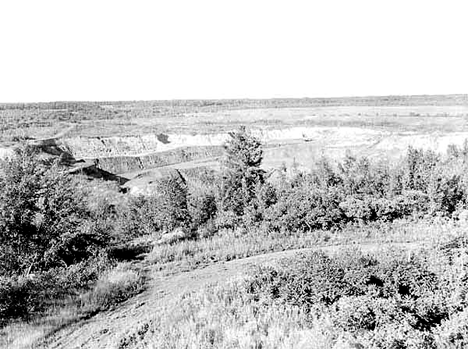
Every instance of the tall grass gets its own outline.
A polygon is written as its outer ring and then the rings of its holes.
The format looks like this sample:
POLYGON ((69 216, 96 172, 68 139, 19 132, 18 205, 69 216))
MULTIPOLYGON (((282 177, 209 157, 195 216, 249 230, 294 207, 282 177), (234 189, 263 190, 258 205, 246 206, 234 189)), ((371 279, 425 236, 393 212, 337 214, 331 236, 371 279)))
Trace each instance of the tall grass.
MULTIPOLYGON (((224 285, 210 285, 199 292, 187 294, 177 300, 175 304, 165 309, 150 321, 145 327, 146 333, 140 333, 140 340, 134 344, 138 347, 151 347, 157 343, 158 348, 331 348, 332 338, 328 330, 328 318, 313 322, 306 313, 299 308, 277 304, 272 304, 267 307, 259 306, 251 301, 245 292, 241 280, 236 280, 224 285)), ((124 348, 128 344, 128 339, 123 339, 120 343, 120 348, 124 348)))
POLYGON ((92 289, 84 294, 80 295, 80 306, 81 310, 87 313, 93 313, 109 309, 139 293, 144 289, 144 284, 145 280, 142 273, 136 270, 132 269, 131 264, 127 263, 121 263, 116 268, 112 269, 100 277, 92 289))
POLYGON ((349 225, 346 229, 335 231, 319 230, 306 233, 289 234, 271 233, 256 229, 247 230, 243 229, 230 230, 226 229, 211 237, 191 240, 185 240, 172 244, 156 245, 146 259, 148 263, 157 265, 160 269, 170 270, 174 268, 186 270, 194 269, 211 263, 243 258, 266 253, 320 246, 368 243, 380 244, 413 242, 424 243, 430 245, 441 244, 455 237, 463 235, 466 226, 464 222, 450 219, 441 219, 414 220, 397 220, 393 222, 378 222, 362 225, 349 225))
POLYGON ((306 248, 314 246, 327 239, 326 236, 314 233, 306 234, 298 234, 287 236, 262 234, 264 233, 247 232, 244 230, 236 229, 234 230, 225 230, 212 237, 193 240, 185 240, 174 244, 156 245, 147 258, 148 262, 159 265, 163 269, 171 265, 176 264, 186 269, 193 269, 200 266, 216 262, 225 261, 247 257, 260 254, 298 248, 306 248))

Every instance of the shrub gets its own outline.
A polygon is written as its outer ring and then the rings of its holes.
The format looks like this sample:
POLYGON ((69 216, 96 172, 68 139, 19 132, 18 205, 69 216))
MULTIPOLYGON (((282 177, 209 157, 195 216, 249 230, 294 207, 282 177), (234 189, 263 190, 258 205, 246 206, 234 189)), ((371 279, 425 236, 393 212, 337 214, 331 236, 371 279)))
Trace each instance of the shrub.
POLYGON ((178 171, 174 171, 170 176, 159 181, 156 187, 155 199, 154 203, 156 206, 153 212, 154 216, 159 225, 161 230, 170 231, 180 227, 189 228, 192 221, 188 206, 188 189, 184 178, 178 171))
POLYGON ((433 175, 428 191, 430 199, 430 208, 432 213, 439 212, 448 215, 452 214, 461 205, 465 205, 466 189, 463 183, 460 175, 453 175, 449 177, 444 174, 433 175))
POLYGON ((25 316, 39 304, 37 297, 33 294, 35 289, 37 293, 37 285, 32 278, 18 277, 0 277, 0 326, 4 325, 6 321, 12 318, 20 318, 25 316))
MULTIPOLYGON (((245 279, 234 287, 212 286, 201 291, 184 295, 170 312, 162 313, 141 338, 146 344, 153 341, 171 346, 184 346, 195 343, 199 346, 239 347, 246 343, 253 347, 304 347, 407 348, 464 348, 467 344, 467 327, 466 304, 459 303, 453 308, 451 296, 454 290, 450 288, 441 290, 441 273, 445 273, 450 269, 439 269, 435 282, 437 287, 431 286, 434 282, 430 267, 439 262, 438 256, 422 251, 418 257, 413 257, 406 251, 392 250, 380 252, 374 256, 365 254, 357 249, 347 249, 330 258, 320 252, 298 255, 290 260, 283 260, 276 264, 259 266, 245 279), (414 280, 409 287, 406 277, 418 269, 423 271, 414 274, 414 280), (408 285, 409 294, 400 295, 400 285, 408 285), (383 292, 387 282, 390 292, 383 292), (375 276, 381 276, 381 282, 376 282, 375 276), (408 268, 415 264, 413 272, 408 268), (244 342, 239 342, 237 338, 244 338, 244 342), (395 273, 388 273, 393 268, 395 273)), ((458 271, 452 271, 448 279, 457 277, 458 271)), ((444 259, 439 263, 451 263, 444 259)))
POLYGON ((108 309, 117 304, 126 300, 142 291, 144 287, 144 279, 141 273, 133 270, 126 264, 120 264, 115 268, 104 274, 99 278, 93 289, 81 296, 81 306, 85 311, 90 312, 100 311, 108 309))
POLYGON ((437 164, 440 160, 440 157, 434 152, 430 150, 415 149, 409 146, 406 158, 405 175, 405 189, 420 191, 425 191, 429 186, 432 174, 437 164))
POLYGON ((279 298, 282 296, 281 291, 283 285, 285 281, 282 272, 271 266, 258 266, 251 274, 249 278, 245 282, 244 286, 248 294, 252 295, 252 300, 259 301, 264 298, 267 300, 279 298))
POLYGON ((115 224, 116 234, 120 240, 124 241, 128 239, 151 234, 158 231, 160 227, 155 215, 156 206, 154 197, 137 196, 129 198, 127 202, 123 203, 117 207, 117 211, 115 224))
POLYGON ((214 224, 216 228, 216 230, 227 229, 234 229, 239 226, 241 226, 241 222, 242 222, 241 218, 232 211, 218 211, 218 213, 214 221, 214 224))
POLYGON ((44 258, 48 266, 69 266, 81 262, 98 255, 101 251, 109 246, 111 238, 108 231, 104 230, 104 228, 93 222, 85 221, 77 230, 66 231, 61 234, 60 239, 44 254, 44 258))
POLYGON ((435 341, 438 347, 443 348, 464 348, 468 347, 468 308, 466 308, 462 311, 458 312, 451 315, 450 318, 442 322, 442 325, 436 329, 435 334, 435 341))
POLYGON ((216 199, 214 195, 210 193, 205 193, 195 197, 191 196, 189 202, 189 206, 190 214, 192 218, 192 223, 194 228, 197 228, 206 224, 212 220, 216 217, 217 211, 216 199))
POLYGON ((266 213, 266 217, 272 229, 277 231, 304 232, 319 229, 329 229, 333 227, 337 227, 345 221, 345 216, 340 206, 340 193, 332 188, 328 189, 316 189, 305 186, 299 186, 283 194, 277 203, 269 208, 266 213))
POLYGON ((409 190, 405 190, 400 196, 396 196, 395 199, 397 201, 405 215, 410 215, 414 214, 420 217, 424 216, 424 214, 430 210, 430 200, 429 196, 425 193, 421 191, 409 190))
POLYGON ((349 220, 363 223, 375 220, 377 217, 377 209, 375 199, 372 197, 366 196, 361 198, 352 196, 350 196, 340 203, 339 206, 343 211, 346 216, 349 220))
POLYGON ((415 328, 424 331, 429 331, 433 328, 441 324, 442 321, 448 319, 450 311, 447 299, 438 292, 434 292, 426 296, 417 299, 407 305, 407 312, 414 315, 414 321, 410 324, 415 328))
POLYGON ((95 282, 101 274, 112 266, 112 262, 103 254, 98 256, 64 268, 63 267, 51 269, 45 272, 23 276, 0 277, 0 326, 5 325, 10 319, 26 319, 32 315, 43 312, 51 304, 57 299, 67 296, 73 296, 80 290, 88 288, 91 284, 95 282))
POLYGON ((351 332, 366 330, 370 331, 375 329, 377 325, 376 313, 373 308, 373 298, 368 296, 361 296, 357 297, 341 297, 334 305, 332 313, 332 317, 334 325, 344 330, 351 332))
POLYGON ((381 257, 376 273, 378 278, 383 281, 383 286, 381 290, 383 297, 409 297, 416 299, 431 294, 438 289, 439 279, 432 271, 430 271, 426 262, 423 258, 414 254, 405 254, 400 251, 395 251, 381 257))
POLYGON ((341 249, 333 258, 336 263, 341 268, 346 271, 343 281, 347 286, 346 296, 362 296, 373 292, 378 288, 383 286, 383 282, 375 276, 378 265, 378 261, 374 256, 365 254, 357 248, 348 248, 344 249, 341 249))
POLYGON ((414 329, 411 325, 404 321, 399 323, 391 323, 381 327, 369 333, 365 336, 367 340, 364 341, 365 347, 374 348, 381 348, 385 349, 396 348, 421 349, 434 348, 434 339, 432 334, 414 329))
POLYGON ((380 198, 375 201, 375 211, 377 219, 384 221, 392 221, 396 219, 404 218, 406 216, 411 215, 414 206, 409 205, 405 203, 405 199, 403 195, 397 195, 390 199, 386 198, 380 198))
POLYGON ((66 268, 58 268, 56 276, 58 281, 57 282, 61 287, 64 290, 69 293, 73 293, 79 290, 86 289, 92 285, 101 275, 116 265, 115 259, 109 257, 106 253, 102 252, 96 256, 66 268))
POLYGON ((268 296, 275 298, 279 298, 290 304, 308 308, 311 308, 319 304, 329 305, 335 302, 342 295, 346 293, 347 286, 343 281, 345 272, 335 262, 322 252, 313 252, 306 255, 300 254, 295 259, 281 261, 279 269, 270 268, 268 269, 258 269, 254 272, 253 277, 246 287, 257 298, 268 296))
POLYGON ((283 262, 282 267, 284 270, 288 270, 286 280, 281 290, 286 300, 295 305, 304 306, 302 305, 311 306, 320 303, 329 305, 333 303, 346 293, 347 286, 344 282, 345 271, 332 259, 322 252, 314 252, 302 258, 297 259, 294 261, 287 261, 283 262))
POLYGON ((300 254, 291 259, 281 261, 278 266, 259 267, 248 278, 245 285, 246 292, 251 295, 251 300, 269 304, 274 300, 303 308, 307 312, 319 310, 319 314, 329 313, 335 327, 347 332, 354 333, 376 332, 366 335, 368 339, 379 343, 385 339, 378 336, 390 329, 395 329, 397 334, 393 338, 397 343, 400 339, 401 331, 413 334, 426 344, 432 343, 434 330, 448 318, 453 308, 448 298, 447 290, 442 290, 443 285, 440 278, 430 270, 424 252, 418 257, 398 251, 389 251, 378 258, 364 254, 356 249, 347 249, 330 258, 322 252, 315 252, 308 254, 300 254))
POLYGON ((209 222, 203 226, 200 226, 197 228, 196 235, 199 238, 210 238, 214 236, 217 232, 218 231, 214 221, 211 221, 209 222))

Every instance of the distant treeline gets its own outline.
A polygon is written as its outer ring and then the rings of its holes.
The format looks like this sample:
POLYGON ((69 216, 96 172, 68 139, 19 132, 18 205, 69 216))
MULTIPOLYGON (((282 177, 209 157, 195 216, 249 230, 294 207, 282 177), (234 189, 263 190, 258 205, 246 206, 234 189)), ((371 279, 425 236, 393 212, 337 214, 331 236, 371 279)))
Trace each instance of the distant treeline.
POLYGON ((229 109, 262 108, 297 107, 372 106, 419 106, 432 105, 436 106, 453 105, 468 105, 468 95, 462 94, 454 94, 452 95, 424 95, 380 96, 347 97, 325 98, 284 98, 262 99, 228 99, 174 100, 136 101, 122 101, 112 102, 108 101, 94 102, 69 102, 65 101, 61 102, 27 103, 6 103, 0 104, 0 110, 65 110, 76 111, 89 110, 112 107, 122 109, 171 108, 190 108, 199 109, 214 108, 229 109))

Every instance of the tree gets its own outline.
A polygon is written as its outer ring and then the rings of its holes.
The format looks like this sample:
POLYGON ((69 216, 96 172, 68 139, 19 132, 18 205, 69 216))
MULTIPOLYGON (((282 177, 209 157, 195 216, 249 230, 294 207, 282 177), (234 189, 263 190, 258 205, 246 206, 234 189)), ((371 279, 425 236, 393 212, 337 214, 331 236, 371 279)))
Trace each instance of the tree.
POLYGON ((1 161, 0 167, 2 171, 0 178, 0 271, 15 273, 19 273, 36 269, 44 269, 58 264, 63 265, 69 265, 89 256, 89 247, 96 244, 99 240, 92 229, 86 229, 85 224, 89 215, 83 193, 78 188, 72 177, 66 173, 59 166, 58 161, 50 162, 39 159, 36 152, 33 148, 26 146, 17 150, 11 159, 1 161))
POLYGON ((439 155, 431 150, 416 149, 410 146, 408 149, 406 158, 405 189, 421 191, 425 193, 427 189, 434 171, 440 159, 439 155))
POLYGON ((161 180, 157 185, 157 198, 155 207, 158 212, 155 216, 158 222, 160 228, 164 231, 170 231, 178 227, 189 228, 191 223, 191 216, 188 207, 188 188, 185 180, 178 170, 174 170, 168 177, 161 180))
POLYGON ((238 215, 242 215, 245 209, 256 196, 256 189, 259 184, 263 184, 265 171, 260 168, 261 163, 263 159, 263 152, 260 141, 248 133, 244 127, 240 127, 236 132, 229 133, 230 139, 224 144, 225 153, 224 170, 222 188, 221 192, 222 196, 222 208, 225 210, 230 210, 238 215))

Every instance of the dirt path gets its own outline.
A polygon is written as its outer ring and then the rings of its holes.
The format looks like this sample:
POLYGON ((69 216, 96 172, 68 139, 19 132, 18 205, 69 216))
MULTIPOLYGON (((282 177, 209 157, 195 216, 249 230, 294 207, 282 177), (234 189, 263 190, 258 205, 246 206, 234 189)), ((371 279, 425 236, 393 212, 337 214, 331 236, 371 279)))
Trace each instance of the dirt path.
MULTIPOLYGON (((252 266, 264 263, 274 262, 284 257, 290 257, 299 252, 321 249, 327 252, 334 252, 342 246, 327 246, 314 248, 294 250, 272 253, 226 262, 221 262, 199 269, 174 275, 164 276, 162 272, 148 271, 152 274, 149 287, 145 292, 125 302, 113 310, 101 313, 85 321, 68 326, 50 337, 40 347, 49 348, 117 348, 119 343, 126 342, 129 347, 139 346, 137 342, 132 341, 136 334, 149 323, 157 310, 164 306, 168 306, 178 296, 186 292, 197 290, 209 283, 222 282, 245 273, 252 266)), ((421 244, 413 243, 386 244, 385 246, 405 247, 412 250, 421 247, 421 244)), ((365 251, 376 251, 384 245, 375 244, 354 245, 365 251)))

